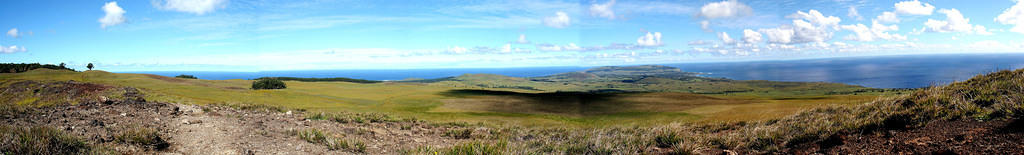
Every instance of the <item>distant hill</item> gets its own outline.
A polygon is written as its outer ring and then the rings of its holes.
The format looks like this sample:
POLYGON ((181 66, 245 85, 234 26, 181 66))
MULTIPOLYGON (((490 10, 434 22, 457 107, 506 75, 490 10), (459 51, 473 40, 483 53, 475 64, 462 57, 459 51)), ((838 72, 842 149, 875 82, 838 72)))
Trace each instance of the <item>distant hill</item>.
POLYGON ((379 83, 383 81, 368 80, 360 79, 345 78, 341 77, 329 78, 308 78, 288 77, 261 77, 253 80, 268 79, 276 79, 286 81, 292 81, 313 82, 342 82, 363 83, 379 83))
POLYGON ((646 92, 682 92, 702 94, 735 94, 766 95, 782 97, 791 96, 850 94, 869 92, 881 92, 887 90, 835 83, 813 82, 792 82, 732 80, 723 78, 717 78, 699 77, 700 73, 686 72, 674 67, 655 65, 643 65, 639 66, 612 66, 598 67, 576 72, 568 72, 548 76, 523 78, 492 74, 464 74, 459 76, 433 79, 424 79, 406 80, 400 82, 413 82, 472 89, 476 88, 501 89, 509 91, 542 92, 582 92, 605 91, 646 92))

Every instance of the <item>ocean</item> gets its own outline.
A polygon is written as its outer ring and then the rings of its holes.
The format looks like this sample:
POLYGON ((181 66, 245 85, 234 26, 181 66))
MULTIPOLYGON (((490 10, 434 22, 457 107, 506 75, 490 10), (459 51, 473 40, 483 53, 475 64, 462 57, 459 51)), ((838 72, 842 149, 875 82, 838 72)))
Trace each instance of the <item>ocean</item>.
MULTIPOLYGON (((890 56, 854 57, 767 61, 696 63, 660 64, 679 68, 684 71, 705 73, 705 77, 721 77, 738 80, 761 80, 811 82, 834 82, 878 88, 915 88, 947 84, 954 81, 961 81, 977 75, 999 70, 1024 68, 1024 54, 947 54, 943 55, 912 55, 890 56)), ((142 73, 169 76, 184 74, 193 75, 202 79, 216 80, 235 79, 251 79, 270 76, 307 77, 343 77, 373 80, 400 80, 412 78, 430 79, 462 75, 468 73, 480 73, 497 74, 516 77, 535 77, 567 72, 584 70, 593 67, 531 67, 529 68, 490 68, 430 69, 378 70, 305 70, 283 71, 241 72, 175 71, 154 71, 120 72, 124 73, 142 73)))

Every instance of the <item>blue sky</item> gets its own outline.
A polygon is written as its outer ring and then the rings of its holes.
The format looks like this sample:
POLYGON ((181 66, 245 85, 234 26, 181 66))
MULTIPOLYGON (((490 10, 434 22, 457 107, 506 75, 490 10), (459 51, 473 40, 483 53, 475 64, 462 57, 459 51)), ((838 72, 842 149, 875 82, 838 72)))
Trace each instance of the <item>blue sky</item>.
POLYGON ((588 1, 388 1, 314 0, 310 1, 272 0, 163 0, 95 1, 8 0, 0 2, 0 29, 7 31, 0 39, 0 62, 68 63, 72 67, 82 69, 86 63, 96 63, 99 69, 111 71, 164 71, 169 70, 236 71, 327 69, 483 68, 549 66, 590 66, 793 59, 857 56, 948 53, 987 53, 1024 52, 1024 4, 1018 0, 963 1, 959 0, 931 1, 786 0, 770 1, 727 0, 723 1, 588 1))

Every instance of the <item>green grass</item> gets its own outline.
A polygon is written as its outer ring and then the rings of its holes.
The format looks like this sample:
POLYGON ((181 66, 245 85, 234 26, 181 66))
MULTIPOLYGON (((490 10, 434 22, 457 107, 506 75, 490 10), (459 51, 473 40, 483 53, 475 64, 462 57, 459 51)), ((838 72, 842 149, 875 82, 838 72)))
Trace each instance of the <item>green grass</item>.
MULTIPOLYGON (((507 88, 484 88, 476 86, 464 86, 463 81, 449 81, 434 83, 385 82, 379 83, 319 82, 285 81, 288 89, 272 90, 250 90, 251 80, 217 80, 185 79, 142 74, 128 74, 93 71, 77 72, 40 69, 27 72, 14 74, 0 74, 0 81, 34 80, 39 81, 66 81, 70 80, 116 86, 128 86, 138 88, 144 93, 147 101, 193 104, 214 104, 282 111, 293 110, 307 110, 314 113, 386 114, 397 119, 412 119, 436 122, 486 122, 493 124, 537 126, 592 126, 643 125, 706 120, 715 120, 733 110, 768 108, 780 114, 771 114, 730 117, 726 120, 745 120, 775 118, 804 109, 830 105, 853 105, 847 101, 851 99, 873 98, 884 94, 826 95, 824 90, 844 85, 813 83, 804 87, 787 85, 786 92, 765 91, 722 94, 691 94, 687 92, 644 93, 622 95, 614 100, 622 102, 596 102, 592 105, 573 105, 571 109, 565 109, 558 105, 544 105, 532 104, 536 109, 523 111, 516 106, 491 106, 505 108, 495 109, 473 108, 510 102, 523 101, 530 98, 488 95, 466 96, 449 96, 446 92, 470 88, 523 93, 538 93, 542 91, 507 88), (796 94, 784 99, 772 99, 770 95, 796 94), (695 112, 690 109, 712 109, 719 113, 695 112), (614 108, 625 105, 630 108, 614 108)), ((494 75, 465 76, 464 81, 492 81, 487 85, 527 86, 545 90, 558 90, 591 89, 603 83, 585 84, 578 82, 574 88, 518 78, 502 77, 494 75)), ((347 120, 353 122, 364 121, 369 122, 374 121, 374 117, 360 117, 347 120)), ((657 84, 647 84, 646 87, 653 87, 657 84)), ((670 88, 675 90, 684 84, 670 88)))

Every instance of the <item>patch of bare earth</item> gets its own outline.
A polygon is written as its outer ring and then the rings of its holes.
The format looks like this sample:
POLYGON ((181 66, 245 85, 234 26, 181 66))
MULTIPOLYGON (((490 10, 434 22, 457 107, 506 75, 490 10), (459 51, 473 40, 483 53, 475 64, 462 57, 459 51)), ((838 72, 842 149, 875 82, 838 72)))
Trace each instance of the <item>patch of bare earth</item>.
MULTIPOLYGON (((223 106, 205 106, 150 102, 145 100, 138 90, 129 87, 119 88, 104 86, 97 86, 82 92, 96 92, 93 88, 121 92, 124 99, 101 97, 76 104, 61 104, 39 108, 33 108, 21 112, 0 114, 4 124, 20 126, 48 126, 63 130, 68 133, 85 139, 95 145, 102 146, 117 152, 132 154, 323 154, 392 154, 401 149, 413 149, 419 146, 444 147, 463 140, 442 136, 444 132, 452 128, 432 125, 414 121, 406 122, 353 122, 343 123, 327 120, 307 120, 302 112, 283 112, 265 109, 251 110, 244 110, 223 106), (341 137, 353 143, 357 141, 365 143, 366 150, 346 149, 328 149, 325 145, 310 143, 300 138, 294 133, 310 129, 317 129, 336 137, 341 137), (141 128, 154 130, 158 139, 152 143, 140 144, 119 140, 119 136, 141 128)), ((75 89, 68 92, 80 92, 75 89)))

